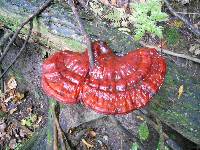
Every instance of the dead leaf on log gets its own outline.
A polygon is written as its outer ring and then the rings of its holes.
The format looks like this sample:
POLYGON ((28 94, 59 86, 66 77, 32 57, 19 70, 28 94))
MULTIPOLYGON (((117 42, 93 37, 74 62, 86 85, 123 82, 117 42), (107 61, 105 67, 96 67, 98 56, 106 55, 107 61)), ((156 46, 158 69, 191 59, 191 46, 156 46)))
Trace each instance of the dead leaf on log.
POLYGON ((191 45, 189 50, 192 54, 196 55, 200 55, 200 44, 193 44, 195 45, 191 45))
POLYGON ((94 147, 95 146, 89 143, 84 139, 82 139, 83 145, 84 143, 87 147, 89 149, 94 147))
POLYGON ((178 99, 180 99, 181 95, 182 97, 184 87, 183 86, 182 84, 179 88, 178 93, 178 99))
POLYGON ((17 85, 17 83, 15 77, 12 76, 7 83, 7 86, 8 90, 16 89, 17 85))
POLYGON ((11 149, 15 149, 16 145, 17 144, 16 139, 12 139, 11 141, 10 139, 9 148, 11 149))

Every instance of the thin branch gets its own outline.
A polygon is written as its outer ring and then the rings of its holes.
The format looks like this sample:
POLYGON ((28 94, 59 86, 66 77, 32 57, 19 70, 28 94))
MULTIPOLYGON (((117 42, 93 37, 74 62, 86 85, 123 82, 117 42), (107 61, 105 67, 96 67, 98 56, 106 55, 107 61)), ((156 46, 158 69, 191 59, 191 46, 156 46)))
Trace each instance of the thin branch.
POLYGON ((53 150, 58 150, 58 137, 57 126, 54 120, 53 128, 54 132, 53 130, 53 137, 54 135, 53 140, 53 150))
POLYGON ((197 36, 200 36, 200 30, 199 30, 192 25, 184 16, 177 13, 170 5, 169 1, 168 0, 164 0, 164 1, 166 4, 166 5, 172 14, 177 17, 185 23, 191 31, 193 33, 197 36))
POLYGON ((190 15, 198 15, 199 17, 200 13, 187 12, 175 12, 179 14, 190 15))
POLYGON ((29 39, 32 32, 33 26, 33 20, 31 20, 30 25, 30 27, 29 32, 25 41, 23 45, 18 53, 14 59, 11 63, 5 70, 2 74, 1 73, 0 79, 5 75, 10 68, 16 61, 19 57, 24 49, 25 49, 29 39))
POLYGON ((33 18, 41 14, 46 8, 50 6, 53 1, 54 0, 48 0, 47 2, 42 5, 39 9, 26 20, 24 22, 23 21, 21 25, 16 31, 12 37, 12 38, 4 50, 3 53, 0 58, 0 64, 7 53, 9 49, 17 37, 23 27, 29 22, 33 20, 33 18))
POLYGON ((73 1, 72 0, 68 0, 69 4, 71 7, 77 22, 84 37, 84 38, 86 41, 87 46, 88 50, 88 54, 89 58, 90 66, 92 69, 94 66, 94 56, 92 50, 90 37, 89 37, 84 28, 81 21, 76 8, 73 1))
POLYGON ((140 42, 141 45, 146 47, 153 48, 154 48, 161 52, 162 50, 162 54, 163 53, 174 56, 186 59, 197 63, 200 63, 200 59, 196 58, 183 54, 176 53, 168 50, 164 49, 161 50, 161 48, 151 45, 149 45, 143 42, 140 42))
POLYGON ((62 150, 66 150, 65 142, 64 141, 63 134, 58 121, 55 111, 55 108, 53 112, 54 117, 54 121, 58 132, 58 136, 60 140, 61 148, 62 150))

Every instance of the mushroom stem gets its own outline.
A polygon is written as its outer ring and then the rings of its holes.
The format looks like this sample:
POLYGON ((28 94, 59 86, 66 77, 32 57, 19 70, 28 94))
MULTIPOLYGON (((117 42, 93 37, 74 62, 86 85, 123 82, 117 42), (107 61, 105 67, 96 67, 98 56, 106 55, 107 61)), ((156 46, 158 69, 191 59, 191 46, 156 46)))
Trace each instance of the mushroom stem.
POLYGON ((86 44, 88 49, 88 53, 90 65, 91 68, 95 67, 94 66, 94 55, 92 51, 91 41, 90 38, 86 32, 80 19, 79 15, 75 6, 73 0, 68 0, 69 4, 71 7, 77 22, 83 35, 86 42, 86 44))

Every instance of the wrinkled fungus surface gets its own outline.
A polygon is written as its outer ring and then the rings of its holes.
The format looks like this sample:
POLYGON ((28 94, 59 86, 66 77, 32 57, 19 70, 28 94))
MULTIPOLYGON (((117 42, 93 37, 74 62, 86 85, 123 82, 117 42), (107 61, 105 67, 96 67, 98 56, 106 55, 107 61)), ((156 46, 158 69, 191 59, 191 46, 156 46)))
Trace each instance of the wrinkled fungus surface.
POLYGON ((164 80, 166 72, 166 64, 164 58, 161 57, 155 49, 149 48, 142 48, 130 52, 124 56, 116 56, 112 51, 105 43, 96 41, 97 42, 93 42, 92 47, 95 59, 95 66, 93 69, 89 69, 89 63, 87 51, 83 53, 72 52, 67 50, 56 53, 44 61, 42 77, 42 86, 45 92, 50 96, 63 103, 72 104, 82 101, 86 106, 98 112, 106 114, 125 114, 141 107, 147 104, 154 94, 158 91, 164 80))

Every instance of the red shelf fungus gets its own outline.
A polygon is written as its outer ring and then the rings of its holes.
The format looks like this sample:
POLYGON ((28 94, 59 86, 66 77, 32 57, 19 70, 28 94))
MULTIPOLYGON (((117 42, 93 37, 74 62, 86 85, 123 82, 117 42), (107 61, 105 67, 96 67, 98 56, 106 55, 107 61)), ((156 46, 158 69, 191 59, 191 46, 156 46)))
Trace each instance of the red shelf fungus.
POLYGON ((164 58, 161 57, 155 49, 149 48, 142 48, 130 52, 124 56, 116 56, 106 44, 102 42, 93 42, 92 47, 95 59, 95 67, 91 70, 89 70, 89 64, 87 51, 83 53, 79 53, 68 51, 64 51, 58 52, 46 59, 43 65, 42 82, 42 86, 45 92, 50 96, 61 102, 74 104, 81 101, 88 107, 98 112, 106 114, 124 114, 132 111, 146 105, 154 94, 157 93, 164 80, 166 72, 166 64, 164 58))

